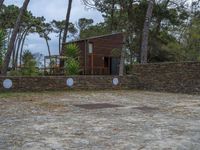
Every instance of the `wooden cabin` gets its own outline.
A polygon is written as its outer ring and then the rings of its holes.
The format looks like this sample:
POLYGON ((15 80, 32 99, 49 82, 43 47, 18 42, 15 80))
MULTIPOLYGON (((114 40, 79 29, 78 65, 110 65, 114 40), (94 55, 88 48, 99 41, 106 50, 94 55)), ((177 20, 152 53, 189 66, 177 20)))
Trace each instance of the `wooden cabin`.
POLYGON ((121 33, 114 33, 116 34, 112 34, 106 35, 93 37, 85 39, 75 41, 67 43, 66 44, 74 43, 77 44, 80 49, 80 57, 79 57, 81 68, 81 74, 88 75, 118 75, 119 71, 120 56, 123 44, 123 34, 121 33))

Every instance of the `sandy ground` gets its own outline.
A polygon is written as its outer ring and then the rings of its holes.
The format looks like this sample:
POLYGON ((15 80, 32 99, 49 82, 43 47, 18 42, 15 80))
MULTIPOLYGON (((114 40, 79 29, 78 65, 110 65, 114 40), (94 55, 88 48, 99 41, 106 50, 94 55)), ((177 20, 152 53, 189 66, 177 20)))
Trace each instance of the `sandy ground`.
POLYGON ((36 93, 26 93, 0 94, 0 150, 72 150, 88 150, 135 150, 150 149, 155 150, 163 149, 168 150, 172 149, 185 150, 200 150, 200 96, 196 96, 180 94, 161 93, 138 91, 88 91, 80 92, 76 91, 74 92, 58 92, 36 93), (93 109, 87 109, 78 107, 78 105, 85 104, 100 104, 102 103, 113 104, 120 107, 93 109))

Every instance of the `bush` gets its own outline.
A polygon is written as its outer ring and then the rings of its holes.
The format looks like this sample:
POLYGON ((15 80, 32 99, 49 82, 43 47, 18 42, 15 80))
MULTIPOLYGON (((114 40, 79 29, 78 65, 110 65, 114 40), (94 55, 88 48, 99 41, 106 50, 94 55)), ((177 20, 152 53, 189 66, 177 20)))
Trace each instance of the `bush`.
POLYGON ((77 59, 80 52, 80 51, 79 47, 75 44, 69 44, 67 45, 66 45, 64 54, 65 56, 77 59))
POLYGON ((37 67, 36 68, 37 64, 37 63, 33 55, 30 51, 26 50, 24 53, 22 58, 23 62, 23 67, 21 69, 21 74, 24 76, 37 76, 39 73, 39 71, 37 67))
POLYGON ((65 74, 68 75, 78 75, 80 70, 80 64, 78 58, 80 51, 79 47, 75 44, 70 44, 66 46, 64 55, 67 57, 65 61, 64 70, 65 70, 65 74))
POLYGON ((10 76, 22 76, 21 70, 12 70, 8 73, 9 75, 10 76))
POLYGON ((79 63, 76 59, 72 58, 68 58, 65 62, 65 67, 64 65, 65 70, 65 74, 68 75, 78 75, 80 70, 80 64, 79 63))
POLYGON ((33 58, 33 54, 30 51, 26 50, 23 54, 22 58, 23 62, 23 67, 18 70, 13 70, 9 72, 9 75, 14 76, 37 76, 41 74, 39 71, 40 70, 36 67, 37 65, 37 63, 34 57, 33 58))

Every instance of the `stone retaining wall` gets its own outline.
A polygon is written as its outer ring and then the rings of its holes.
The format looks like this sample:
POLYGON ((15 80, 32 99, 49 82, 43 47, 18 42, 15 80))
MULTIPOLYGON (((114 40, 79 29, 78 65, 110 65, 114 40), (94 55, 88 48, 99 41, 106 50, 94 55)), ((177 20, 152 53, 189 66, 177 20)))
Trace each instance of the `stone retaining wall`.
MULTIPOLYGON (((0 91, 38 91, 57 90, 78 89, 86 89, 84 90, 90 89, 94 90, 111 89, 125 89, 136 88, 137 84, 132 76, 126 76, 122 77, 114 76, 75 76, 71 77, 0 77, 0 91), (4 83, 7 80, 12 81, 12 87, 8 88, 4 88, 4 83), (73 83, 74 82, 72 86, 68 86, 67 83, 67 79, 73 79, 73 83), (118 79, 118 84, 114 85, 113 80, 114 78, 116 83, 117 79, 118 79)), ((5 84, 9 84, 7 83, 5 83, 5 84)))
POLYGON ((137 87, 140 89, 158 91, 174 92, 183 93, 191 93, 200 94, 200 62, 184 62, 182 63, 164 63, 156 64, 134 65, 133 68, 132 73, 133 75, 137 80, 139 82, 137 87))
POLYGON ((134 65, 133 68, 132 75, 128 76, 121 77, 117 76, 83 76, 61 77, 0 77, 0 92, 5 91, 36 91, 57 90, 78 89, 82 89, 86 90, 89 89, 93 90, 114 89, 137 89, 157 91, 175 92, 183 93, 200 94, 200 62, 186 62, 182 63, 168 63, 156 64, 134 65), (6 83, 9 87, 10 81, 12 82, 12 86, 6 89, 3 85, 6 79, 10 79, 6 83), (66 83, 68 79, 73 79, 73 85, 69 87, 66 83), (117 78, 118 84, 114 85, 113 80, 117 78))

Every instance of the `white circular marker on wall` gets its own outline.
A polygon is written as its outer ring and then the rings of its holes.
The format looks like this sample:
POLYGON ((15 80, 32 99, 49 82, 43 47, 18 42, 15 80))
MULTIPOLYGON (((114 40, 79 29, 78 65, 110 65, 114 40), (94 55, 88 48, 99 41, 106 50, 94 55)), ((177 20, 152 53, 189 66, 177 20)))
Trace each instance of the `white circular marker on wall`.
POLYGON ((3 87, 6 89, 10 89, 12 86, 13 85, 12 80, 8 79, 5 79, 3 82, 3 87))
POLYGON ((74 80, 72 78, 68 78, 66 82, 66 83, 68 87, 72 87, 74 84, 74 80))
POLYGON ((113 86, 114 84, 115 86, 119 84, 119 79, 118 78, 114 78, 112 82, 113 82, 113 86))

